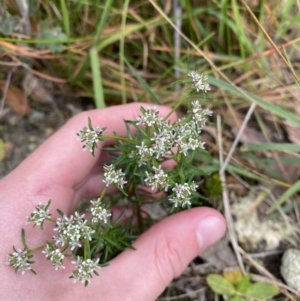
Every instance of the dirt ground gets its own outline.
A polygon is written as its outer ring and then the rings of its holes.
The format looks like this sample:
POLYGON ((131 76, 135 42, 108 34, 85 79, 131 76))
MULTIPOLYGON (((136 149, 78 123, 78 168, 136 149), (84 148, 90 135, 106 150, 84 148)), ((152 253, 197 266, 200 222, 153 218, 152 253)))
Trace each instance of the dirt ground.
POLYGON ((33 104, 31 107, 31 113, 27 116, 20 116, 11 110, 9 106, 4 105, 0 119, 0 138, 2 141, 2 149, 3 155, 0 161, 0 178, 2 178, 15 168, 16 166, 32 152, 45 140, 62 126, 69 118, 83 110, 93 108, 93 105, 91 101, 73 103, 62 100, 55 103, 47 104, 33 104))

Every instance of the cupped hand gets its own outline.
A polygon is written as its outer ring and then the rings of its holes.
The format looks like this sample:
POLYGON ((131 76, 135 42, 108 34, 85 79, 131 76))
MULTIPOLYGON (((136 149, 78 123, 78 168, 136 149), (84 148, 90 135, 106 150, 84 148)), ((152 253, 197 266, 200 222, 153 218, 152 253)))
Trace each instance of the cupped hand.
MULTIPOLYGON (((1 244, 0 251, 0 300, 44 300, 73 300, 146 301, 155 300, 175 276, 179 276, 192 259, 223 236, 226 228, 222 215, 214 209, 202 207, 177 213, 163 220, 141 235, 133 244, 136 250, 126 250, 110 262, 109 266, 99 270, 99 276, 93 277, 91 283, 86 287, 80 283, 73 284, 68 278, 72 271, 71 262, 64 263, 65 269, 55 270, 43 254, 36 255, 34 267, 37 275, 27 272, 22 276, 6 264, 8 254, 12 252, 12 245, 21 248, 20 229, 24 228, 26 232, 27 244, 32 247, 42 244, 52 236, 52 229, 46 226, 43 232, 29 225, 25 226, 26 218, 39 203, 46 203, 52 198, 50 210, 57 207, 67 214, 71 214, 82 198, 91 198, 99 196, 103 187, 99 174, 102 165, 108 157, 101 150, 105 142, 100 142, 93 158, 88 151, 84 152, 75 134, 87 123, 87 117, 91 118, 93 125, 107 128, 105 134, 127 135, 123 119, 134 120, 140 114, 139 107, 144 104, 136 103, 122 106, 111 107, 101 110, 94 110, 78 114, 69 121, 56 133, 45 142, 13 171, 0 181, 0 206, 1 210, 0 229, 1 244)), ((161 116, 168 114, 170 108, 158 107, 161 116)), ((175 122, 176 116, 172 114, 171 118, 175 122)))

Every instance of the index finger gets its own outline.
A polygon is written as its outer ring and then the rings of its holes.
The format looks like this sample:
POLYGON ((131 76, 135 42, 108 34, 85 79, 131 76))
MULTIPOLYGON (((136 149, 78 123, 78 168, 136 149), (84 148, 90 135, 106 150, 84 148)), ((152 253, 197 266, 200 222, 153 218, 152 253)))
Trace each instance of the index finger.
MULTIPOLYGON (((116 133, 121 136, 125 136, 127 133, 124 120, 136 120, 137 116, 141 114, 140 109, 141 106, 149 106, 149 104, 137 103, 133 103, 125 105, 109 107, 101 110, 93 110, 80 113, 72 118, 56 133, 45 142, 33 153, 24 161, 19 166, 16 171, 26 174, 30 173, 30 176, 33 181, 38 182, 42 179, 46 181, 54 182, 63 186, 71 188, 75 186, 79 183, 88 175, 90 171, 97 162, 100 156, 102 147, 104 142, 100 142, 94 158, 89 152, 82 152, 82 145, 78 140, 76 133, 87 123, 88 116, 91 118, 93 126, 108 127, 103 134, 110 135, 116 133)), ((170 108, 165 106, 158 106, 157 109, 160 113, 160 116, 165 116, 170 112, 170 108)), ((170 119, 176 120, 175 113, 170 119)))

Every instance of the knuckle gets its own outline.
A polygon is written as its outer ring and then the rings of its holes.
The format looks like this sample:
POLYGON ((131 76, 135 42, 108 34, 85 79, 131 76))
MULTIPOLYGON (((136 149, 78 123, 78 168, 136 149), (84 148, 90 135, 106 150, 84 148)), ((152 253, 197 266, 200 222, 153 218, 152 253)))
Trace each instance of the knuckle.
POLYGON ((184 267, 183 255, 181 251, 182 247, 180 243, 177 239, 167 237, 162 241, 156 241, 155 245, 154 260, 156 267, 158 273, 160 277, 165 283, 167 285, 174 278, 180 275, 181 272, 184 267))

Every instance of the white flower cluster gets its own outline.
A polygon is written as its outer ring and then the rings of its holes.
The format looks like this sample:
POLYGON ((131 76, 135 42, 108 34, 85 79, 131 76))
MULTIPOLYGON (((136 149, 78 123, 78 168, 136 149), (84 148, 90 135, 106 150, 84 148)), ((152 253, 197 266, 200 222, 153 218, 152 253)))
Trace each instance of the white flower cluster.
POLYGON ((53 237, 55 244, 63 246, 67 243, 73 251, 76 247, 81 247, 81 241, 85 239, 91 240, 91 235, 95 232, 90 226, 86 225, 87 221, 84 217, 84 214, 80 216, 78 212, 75 212, 74 216, 72 215, 69 217, 64 214, 62 218, 58 218, 56 222, 56 228, 53 229, 59 234, 53 237))
POLYGON ((180 119, 177 123, 177 125, 174 129, 176 136, 176 141, 175 145, 179 147, 179 152, 187 155, 188 150, 204 149, 204 142, 201 141, 199 135, 201 131, 206 124, 208 117, 212 115, 212 111, 208 109, 203 110, 198 100, 192 101, 192 111, 191 109, 192 116, 192 120, 181 124, 180 119))
POLYGON ((106 224, 107 222, 107 218, 111 216, 112 215, 110 210, 108 210, 102 206, 100 197, 98 199, 90 201, 92 205, 90 208, 90 211, 92 215, 92 217, 91 221, 95 223, 102 221, 106 224))
POLYGON ((94 151, 94 148, 97 147, 97 144, 101 139, 102 134, 106 128, 92 127, 91 122, 89 119, 89 124, 88 126, 84 126, 77 134, 78 135, 81 142, 84 142, 83 149, 85 150, 89 150, 93 155, 94 151))
POLYGON ((49 243, 47 243, 43 252, 42 250, 42 253, 44 253, 47 259, 51 261, 53 266, 55 267, 55 270, 58 270, 59 268, 64 269, 63 263, 64 255, 59 248, 55 248, 54 246, 49 243))
POLYGON ((165 189, 166 192, 169 186, 168 181, 168 177, 166 173, 163 170, 161 165, 160 165, 157 167, 153 166, 154 174, 146 172, 147 178, 144 180, 145 182, 152 190, 157 189, 165 189))
POLYGON ((17 273, 19 271, 23 276, 26 271, 31 270, 31 265, 33 262, 29 259, 33 256, 29 255, 29 254, 28 250, 24 249, 25 250, 18 249, 18 250, 13 247, 14 252, 10 254, 9 255, 6 263, 13 267, 17 273))
POLYGON ((191 71, 187 74, 192 78, 193 83, 193 87, 195 88, 197 92, 202 91, 206 93, 206 92, 210 90, 210 87, 207 81, 209 79, 203 74, 199 73, 196 71, 191 71))
POLYGON ((110 165, 104 165, 104 169, 105 171, 103 177, 104 177, 103 181, 106 185, 107 188, 110 184, 114 184, 123 189, 123 187, 127 182, 124 178, 125 174, 123 173, 121 169, 116 169, 112 164, 110 165))
POLYGON ((44 204, 38 204, 35 209, 29 216, 27 219, 27 223, 33 222, 35 225, 40 226, 43 228, 43 224, 45 220, 50 219, 51 215, 49 212, 48 208, 49 208, 51 201, 50 199, 49 201, 46 205, 44 204))
POLYGON ((72 274, 70 278, 73 278, 75 283, 80 280, 83 284, 88 285, 90 282, 91 277, 92 279, 93 274, 98 275, 97 270, 101 267, 98 265, 99 259, 100 258, 94 259, 96 260, 88 259, 84 260, 80 257, 78 256, 76 260, 71 262, 76 265, 76 269, 72 274))
POLYGON ((174 203, 175 208, 176 207, 181 206, 183 207, 191 205, 190 199, 192 192, 195 192, 198 187, 199 186, 192 182, 189 185, 188 183, 180 184, 176 183, 175 187, 171 190, 174 192, 171 196, 171 198, 169 198, 170 202, 174 203))
POLYGON ((139 167, 148 163, 151 158, 153 157, 154 153, 154 149, 151 147, 149 147, 146 145, 144 140, 142 140, 141 144, 136 146, 137 150, 136 152, 134 151, 133 150, 129 156, 131 158, 137 158, 138 156, 138 165, 139 167))
POLYGON ((182 153, 186 156, 189 150, 204 149, 204 144, 200 139, 199 135, 202 129, 205 125, 208 119, 208 116, 212 116, 212 112, 208 109, 203 110, 198 100, 192 101, 192 108, 190 112, 193 118, 189 119, 179 120, 173 125, 159 117, 155 108, 142 109, 143 116, 138 116, 138 124, 142 123, 143 125, 154 126, 153 137, 148 140, 142 140, 140 144, 136 146, 137 151, 132 151, 130 155, 131 158, 137 158, 139 166, 146 165, 153 158, 162 159, 172 154, 172 148, 178 147, 180 153, 182 153), (151 120, 148 120, 148 116, 151 116, 151 120))
POLYGON ((151 140, 153 144, 154 156, 155 154, 156 159, 163 158, 171 154, 172 153, 171 151, 174 146, 176 146, 175 144, 176 134, 173 130, 173 129, 169 122, 167 122, 161 119, 159 123, 158 123, 152 138, 151 139, 151 140))
POLYGON ((143 113, 142 115, 137 117, 138 125, 140 124, 150 126, 150 127, 160 122, 161 120, 161 119, 158 115, 159 112, 157 111, 155 106, 151 108, 146 109, 148 110, 143 109, 142 113, 143 113))
POLYGON ((192 110, 193 118, 197 123, 198 127, 201 129, 206 125, 208 118, 207 120, 207 116, 212 116, 213 112, 211 110, 207 109, 205 109, 203 110, 198 100, 192 102, 192 110))

